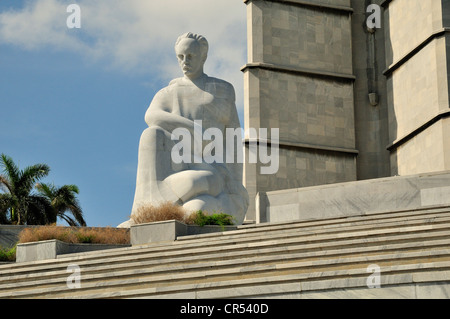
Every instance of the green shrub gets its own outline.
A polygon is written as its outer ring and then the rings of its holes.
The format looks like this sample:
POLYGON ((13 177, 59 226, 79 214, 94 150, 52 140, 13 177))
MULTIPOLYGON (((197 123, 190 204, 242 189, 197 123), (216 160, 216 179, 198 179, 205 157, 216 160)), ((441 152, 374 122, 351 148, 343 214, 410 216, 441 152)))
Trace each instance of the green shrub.
POLYGON ((86 234, 77 233, 76 235, 79 243, 94 243, 95 237, 95 236, 91 234, 85 235, 86 234))
POLYGON ((234 224, 233 220, 233 216, 224 213, 220 213, 206 214, 202 211, 200 210, 190 215, 189 222, 200 226, 211 225, 216 225, 223 226, 232 225, 234 224))
POLYGON ((0 247, 0 261, 15 261, 16 257, 16 246, 13 247, 8 249, 9 248, 4 248, 0 247))

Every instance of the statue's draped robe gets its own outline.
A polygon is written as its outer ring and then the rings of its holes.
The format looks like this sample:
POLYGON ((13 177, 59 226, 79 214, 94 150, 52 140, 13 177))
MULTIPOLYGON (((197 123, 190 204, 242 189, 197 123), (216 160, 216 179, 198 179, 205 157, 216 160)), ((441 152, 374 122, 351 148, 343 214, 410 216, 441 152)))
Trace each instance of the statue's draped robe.
MULTIPOLYGON (((133 215, 140 206, 148 204, 156 205, 163 202, 168 201, 182 205, 189 211, 204 210, 211 212, 222 212, 233 215, 238 224, 243 222, 248 205, 248 193, 242 185, 242 163, 225 163, 226 128, 240 128, 235 102, 235 94, 232 85, 224 81, 204 75, 194 83, 186 78, 174 79, 168 86, 157 93, 146 112, 145 119, 149 127, 142 133, 140 142, 135 196, 132 211, 133 215), (191 152, 194 153, 194 120, 201 120, 203 132, 208 128, 217 128, 222 131, 224 140, 223 163, 194 163, 193 156, 191 163, 175 163, 171 157, 172 148, 180 141, 173 141, 171 137, 173 130, 177 128, 187 129, 192 137, 191 144, 191 152)), ((206 144, 212 141, 203 141, 202 150, 206 144)), ((236 147, 242 147, 241 140, 236 147)))

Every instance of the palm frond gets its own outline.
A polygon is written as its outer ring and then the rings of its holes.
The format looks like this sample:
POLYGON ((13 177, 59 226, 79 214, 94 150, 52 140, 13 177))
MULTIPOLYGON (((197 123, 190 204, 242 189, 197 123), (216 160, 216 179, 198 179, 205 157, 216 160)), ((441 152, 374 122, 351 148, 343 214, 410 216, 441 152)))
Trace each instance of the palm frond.
POLYGON ((35 186, 38 193, 45 197, 50 198, 54 197, 55 192, 56 188, 53 184, 39 183, 38 182, 35 186))
POLYGON ((70 226, 80 226, 79 223, 69 216, 65 215, 61 215, 63 216, 58 216, 62 219, 70 226))
POLYGON ((80 226, 86 226, 86 223, 84 219, 82 210, 77 200, 73 202, 72 205, 68 206, 68 209, 74 217, 77 222, 78 222, 80 226))
POLYGON ((20 176, 20 171, 19 167, 15 164, 11 157, 8 156, 2 153, 0 156, 0 164, 2 167, 4 172, 8 178, 9 184, 13 188, 15 183, 19 180, 20 176))
POLYGON ((49 166, 45 164, 34 164, 36 165, 29 166, 24 169, 21 173, 18 182, 18 187, 29 192, 34 187, 35 183, 41 179, 49 174, 50 170, 49 166))
POLYGON ((79 190, 78 186, 71 184, 69 185, 64 185, 70 192, 74 193, 79 194, 79 190))
POLYGON ((76 196, 79 192, 79 188, 75 185, 64 185, 60 187, 57 187, 52 184, 40 183, 36 185, 36 188, 41 195, 46 197, 51 204, 57 215, 57 217, 62 219, 67 222, 71 226, 85 226, 86 224, 84 219, 82 210, 76 196), (69 217, 66 212, 70 212, 74 218, 69 217))

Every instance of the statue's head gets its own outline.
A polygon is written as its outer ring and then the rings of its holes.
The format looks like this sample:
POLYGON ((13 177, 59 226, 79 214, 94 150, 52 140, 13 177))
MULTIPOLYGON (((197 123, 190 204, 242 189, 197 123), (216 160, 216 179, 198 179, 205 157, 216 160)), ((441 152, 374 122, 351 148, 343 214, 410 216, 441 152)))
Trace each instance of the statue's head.
POLYGON ((175 46, 175 50, 178 61, 181 68, 185 76, 192 80, 199 77, 203 74, 203 67, 205 62, 207 58, 208 48, 208 44, 207 39, 200 35, 194 34, 189 32, 182 35, 177 39, 175 46))

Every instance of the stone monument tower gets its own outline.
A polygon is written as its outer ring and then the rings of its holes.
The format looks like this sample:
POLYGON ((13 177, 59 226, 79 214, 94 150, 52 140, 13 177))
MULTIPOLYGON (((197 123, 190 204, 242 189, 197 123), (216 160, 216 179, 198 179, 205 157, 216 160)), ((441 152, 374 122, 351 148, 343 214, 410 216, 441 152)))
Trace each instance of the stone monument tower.
MULTIPOLYGON (((279 169, 276 174, 260 175, 259 164, 244 163, 245 185, 250 195, 250 204, 246 219, 258 221, 258 201, 264 201, 264 192, 393 176, 450 170, 450 124, 448 63, 450 14, 450 2, 446 0, 411 1, 407 0, 243 0, 247 8, 248 50, 248 62, 243 68, 245 91, 245 127, 266 128, 279 127, 279 169), (367 22, 373 6, 379 9, 379 25, 370 28, 367 22)), ((246 135, 246 150, 248 154, 250 138, 246 135)))

